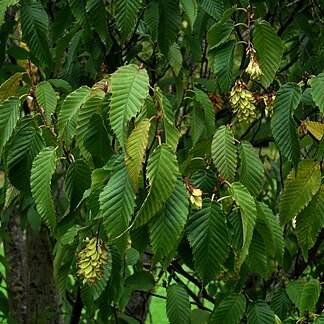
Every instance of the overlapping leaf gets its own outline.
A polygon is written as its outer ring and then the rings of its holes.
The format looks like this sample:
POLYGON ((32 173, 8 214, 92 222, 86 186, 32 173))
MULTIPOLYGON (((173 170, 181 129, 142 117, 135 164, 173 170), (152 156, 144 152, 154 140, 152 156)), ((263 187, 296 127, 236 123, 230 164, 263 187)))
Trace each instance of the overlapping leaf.
POLYGON ((89 88, 85 86, 82 86, 68 95, 64 101, 59 113, 58 118, 58 122, 57 127, 59 132, 59 136, 68 143, 66 144, 69 145, 75 133, 77 127, 78 113, 81 106, 85 101, 87 97, 90 92, 89 88))
POLYGON ((44 145, 44 141, 40 133, 39 129, 31 127, 25 127, 15 134, 15 135, 10 143, 10 150, 8 150, 8 154, 6 160, 9 176, 10 182, 18 189, 25 192, 29 192, 30 188, 30 173, 33 161, 37 154, 43 149, 44 145))
POLYGON ((64 189, 66 193, 68 198, 69 198, 71 211, 73 211, 82 199, 85 190, 89 188, 91 184, 91 174, 90 169, 87 163, 83 159, 79 159, 72 163, 69 167, 67 171, 65 180, 64 185, 64 189))
POLYGON ((306 261, 307 261, 308 257, 308 251, 315 243, 317 237, 321 230, 324 226, 324 186, 322 185, 320 189, 316 195, 312 199, 307 207, 298 215, 296 225, 296 234, 300 248, 306 261))
POLYGON ((15 96, 21 80, 23 75, 19 72, 18 72, 13 75, 7 80, 1 84, 0 89, 0 104, 1 104, 7 99, 12 96, 15 96))
POLYGON ((48 124, 51 124, 52 118, 51 120, 51 116, 55 111, 57 103, 57 99, 56 94, 51 84, 47 81, 44 81, 36 85, 36 98, 39 106, 45 110, 45 114, 46 120, 48 124))
POLYGON ((324 74, 319 74, 318 76, 314 77, 312 77, 310 81, 312 97, 315 103, 319 108, 322 113, 324 113, 324 74))
POLYGON ((260 21, 255 24, 255 28, 253 34, 253 42, 256 50, 256 54, 259 60, 261 71, 262 69, 263 74, 261 77, 262 84, 266 87, 273 81, 275 74, 280 66, 281 60, 283 53, 283 46, 282 42, 280 38, 276 33, 272 26, 266 21, 260 21))
POLYGON ((200 4, 202 9, 212 17, 216 20, 220 20, 221 19, 223 14, 224 8, 223 0, 201 0, 200 4))
POLYGON ((286 290, 289 297, 300 311, 303 316, 305 310, 312 312, 314 309, 320 295, 321 291, 321 286, 320 282, 316 279, 310 279, 307 283, 304 279, 297 280, 288 280, 286 290))
POLYGON ((166 256, 173 251, 178 244, 184 229, 187 220, 189 203, 188 200, 187 192, 181 180, 178 179, 175 187, 173 191, 159 214, 149 222, 150 240, 152 245, 152 249, 154 253, 154 259, 157 261, 166 256))
POLYGON ((170 101, 163 94, 161 90, 157 87, 155 87, 155 92, 157 101, 161 112, 163 117, 164 127, 165 131, 166 143, 175 151, 177 147, 180 135, 179 132, 175 126, 175 115, 172 109, 172 107, 170 101))
POLYGON ((240 264, 242 264, 249 252, 249 247, 251 243, 252 238, 256 220, 257 216, 256 206, 255 202, 253 198, 246 188, 241 184, 236 182, 232 184, 231 188, 229 189, 233 199, 238 207, 240 207, 240 211, 242 220, 243 230, 243 245, 241 250, 240 259, 240 264))
POLYGON ((117 28, 121 31, 123 38, 127 38, 132 31, 135 26, 137 18, 138 13, 141 6, 142 0, 117 0, 113 2, 114 6, 114 15, 116 20, 117 28))
POLYGON ((253 147, 249 142, 243 141, 240 145, 239 151, 241 160, 240 171, 240 182, 249 190, 252 195, 257 195, 262 187, 262 182, 264 174, 264 170, 263 165, 258 155, 255 151, 253 147))
POLYGON ((271 307, 275 314, 281 319, 285 319, 288 311, 292 304, 284 288, 277 288, 274 292, 271 301, 271 307))
POLYGON ((248 313, 248 319, 247 323, 250 324, 274 324, 275 322, 275 315, 271 309, 264 301, 259 300, 249 305, 248 313))
POLYGON ((0 105, 0 157, 4 146, 10 137, 13 131, 16 126, 19 116, 20 100, 17 98, 9 98, 0 105))
POLYGON ((144 161, 145 154, 147 145, 148 145, 148 141, 149 131, 151 123, 148 119, 143 119, 135 128, 127 140, 126 149, 127 154, 126 159, 126 165, 128 169, 129 174, 133 182, 136 191, 138 188, 138 179, 142 169, 142 165, 144 161))
POLYGON ((159 0, 159 17, 158 32, 159 36, 158 38, 159 46, 163 54, 166 55, 169 53, 169 49, 172 44, 176 41, 176 38, 180 28, 180 10, 178 1, 170 0, 159 0))
POLYGON ((222 263, 228 255, 229 247, 229 241, 227 228, 225 222, 225 216, 222 211, 220 206, 218 204, 211 202, 205 202, 201 210, 196 212, 190 216, 187 229, 189 242, 192 247, 195 261, 196 270, 200 277, 201 277, 205 284, 216 276, 221 267, 222 263))
MULTIPOLYGON (((258 222, 265 225, 269 233, 271 239, 268 243, 267 249, 274 253, 278 262, 282 264, 282 260, 284 251, 284 240, 282 231, 279 222, 276 218, 271 209, 265 203, 261 202, 256 202, 258 222)), ((261 235, 263 234, 261 231, 261 235)))
POLYGON ((274 111, 273 116, 271 122, 271 127, 273 136, 276 142, 280 149, 289 160, 294 162, 294 164, 297 164, 300 155, 300 151, 296 124, 292 117, 293 112, 297 107, 301 99, 301 95, 299 87, 294 85, 288 84, 284 84, 279 90, 276 97, 274 111))
POLYGON ((5 14, 7 9, 8 8, 15 5, 19 3, 19 0, 2 0, 0 3, 0 27, 1 27, 4 21, 5 14))
POLYGON ((189 296, 185 288, 177 284, 173 284, 167 288, 166 310, 168 318, 171 324, 190 323, 190 307, 189 296))
POLYGON ((245 311, 246 305, 246 299, 242 294, 234 293, 227 296, 221 301, 219 305, 216 305, 214 309, 210 319, 210 323, 234 324, 238 324, 240 321, 245 311))
POLYGON ((164 204, 170 196, 174 189, 177 177, 179 173, 177 160, 175 154, 169 146, 164 143, 156 148, 148 160, 147 175, 150 185, 149 193, 139 211, 136 217, 135 228, 142 226, 145 224, 160 211, 164 204))
POLYGON ((178 76, 180 71, 182 67, 183 58, 181 53, 180 46, 175 42, 170 46, 169 53, 169 61, 175 75, 176 76, 178 76))
POLYGON ((54 172, 56 168, 56 156, 55 149, 51 147, 46 147, 38 154, 33 162, 32 167, 30 180, 32 196, 34 200, 36 207, 37 211, 47 226, 49 226, 52 231, 55 229, 56 223, 56 215, 54 207, 54 204, 51 192, 51 179, 54 172))
POLYGON ((144 101, 148 94, 149 82, 147 72, 145 69, 139 69, 135 64, 130 64, 119 68, 111 77, 111 82, 110 91, 112 92, 110 114, 110 120, 111 126, 116 135, 117 138, 123 148, 125 147, 126 141, 126 134, 128 127, 128 123, 133 116, 134 118, 144 104, 144 101))
POLYGON ((198 5, 197 0, 181 0, 181 5, 184 11, 188 18, 191 29, 192 31, 198 12, 198 5))
POLYGON ((279 210, 282 224, 286 224, 294 218, 300 211, 306 207, 312 198, 316 193, 319 189, 321 184, 321 177, 320 166, 318 162, 314 162, 311 160, 304 160, 298 164, 297 176, 295 170, 291 170, 285 182, 285 186, 279 204, 279 210))
POLYGON ((220 176, 227 180, 231 182, 234 181, 237 164, 237 150, 234 143, 234 137, 232 132, 227 126, 223 125, 217 130, 213 138, 211 149, 212 157, 214 164, 217 168, 220 176))
POLYGON ((222 21, 215 24, 209 29, 207 34, 207 38, 209 49, 209 51, 215 49, 219 46, 223 44, 228 39, 234 28, 234 24, 232 20, 228 20, 224 22, 222 21))
POLYGON ((35 57, 42 63, 46 66, 50 66, 52 63, 52 59, 51 55, 47 41, 48 37, 48 33, 49 21, 47 14, 40 2, 34 2, 29 5, 23 5, 20 12, 22 33, 25 41, 35 57))
POLYGON ((215 75, 216 73, 218 83, 220 87, 222 93, 228 92, 232 84, 233 80, 233 63, 234 57, 235 41, 231 40, 225 43, 216 49, 212 56, 213 56, 213 68, 215 75))
MULTIPOLYGON (((128 227, 135 205, 135 192, 132 180, 125 165, 123 165, 119 170, 112 175, 108 183, 100 195, 100 208, 104 222, 105 229, 110 238, 113 239, 122 234, 128 227)), ((125 244, 121 241, 122 246, 125 244)))

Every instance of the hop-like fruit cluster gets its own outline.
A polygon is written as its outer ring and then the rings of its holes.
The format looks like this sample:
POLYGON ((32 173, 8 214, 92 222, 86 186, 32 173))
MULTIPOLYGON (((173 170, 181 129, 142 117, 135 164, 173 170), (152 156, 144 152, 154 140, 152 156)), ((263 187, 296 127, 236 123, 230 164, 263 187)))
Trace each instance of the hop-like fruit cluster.
POLYGON ((245 71, 245 72, 249 74, 251 79, 253 80, 258 79, 261 75, 262 77, 263 73, 260 67, 259 63, 254 55, 251 55, 249 63, 245 71))
POLYGON ((203 192, 200 189, 196 188, 195 187, 193 184, 188 184, 187 188, 188 188, 190 195, 190 199, 191 205, 193 209, 201 209, 202 207, 202 196, 203 192))
POLYGON ((96 236, 89 241, 83 249, 79 252, 77 260, 77 264, 79 269, 77 273, 79 276, 83 278, 84 283, 92 284, 98 279, 102 277, 104 273, 104 267, 107 263, 108 256, 108 252, 106 247, 103 241, 96 236))
POLYGON ((235 112, 239 121, 244 121, 253 122, 256 118, 256 109, 255 105, 256 101, 252 93, 248 90, 246 85, 242 81, 238 80, 232 88, 230 93, 230 97, 229 101, 233 108, 234 114, 235 112))
POLYGON ((273 109, 274 105, 275 96, 271 94, 267 94, 263 96, 263 100, 265 105, 265 116, 267 117, 271 117, 273 113, 273 109))

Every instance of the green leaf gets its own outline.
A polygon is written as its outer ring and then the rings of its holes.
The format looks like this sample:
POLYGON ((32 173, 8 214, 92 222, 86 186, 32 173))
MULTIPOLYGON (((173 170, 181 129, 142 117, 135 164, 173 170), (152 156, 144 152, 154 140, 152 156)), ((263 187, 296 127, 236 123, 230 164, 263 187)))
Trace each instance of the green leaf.
POLYGON ((8 150, 8 154, 6 159, 6 163, 9 175, 10 182, 20 191, 29 192, 30 188, 30 173, 33 161, 37 154, 43 149, 44 145, 44 141, 40 133, 39 129, 34 128, 30 127, 25 127, 16 133, 10 142, 10 150, 8 150))
POLYGON ((240 260, 240 264, 242 264, 249 252, 249 247, 251 243, 252 238, 255 224, 257 216, 256 206, 255 202, 253 198, 246 188, 242 184, 235 182, 237 183, 233 183, 229 190, 232 197, 236 204, 240 209, 242 219, 243 231, 243 245, 241 251, 240 260))
POLYGON ((223 0, 201 0, 200 4, 202 9, 207 13, 213 18, 216 20, 220 20, 222 17, 224 11, 224 7, 223 0))
POLYGON ((9 139, 12 134, 14 129, 15 129, 19 116, 20 100, 17 98, 9 98, 0 105, 0 155, 1 157, 2 150, 6 143, 9 139))
POLYGON ((180 0, 181 5, 184 11, 188 18, 191 29, 192 31, 196 20, 198 12, 198 5, 197 0, 180 0))
POLYGON ((275 322, 275 315, 271 309, 264 301, 259 300, 249 305, 248 310, 248 319, 247 323, 250 324, 274 324, 275 322))
POLYGON ((209 48, 209 52, 215 49, 219 46, 223 44, 229 37, 234 29, 234 24, 232 20, 228 20, 224 22, 222 21, 215 24, 208 30, 207 35, 207 40, 209 48))
POLYGON ((276 33, 272 26, 268 22, 264 21, 259 21, 261 22, 256 22, 255 27, 253 34, 253 42, 263 75, 261 77, 261 81, 264 86, 268 87, 273 80, 276 73, 280 66, 281 60, 283 53, 283 44, 280 38, 276 33))
POLYGON ((167 292, 166 307, 167 314, 170 324, 185 324, 190 322, 190 307, 189 296, 185 288, 177 284, 173 284, 167 288, 167 292))
POLYGON ((77 224, 75 224, 66 231, 59 239, 60 244, 65 245, 71 245, 75 240, 75 238, 78 234, 80 230, 81 226, 77 224))
POLYGON ((7 99, 10 97, 15 96, 17 93, 20 81, 22 80, 22 76, 23 76, 21 72, 18 72, 13 75, 7 80, 1 84, 0 89, 0 104, 1 104, 7 99))
POLYGON ((46 225, 50 228, 53 233, 56 225, 56 215, 54 207, 54 204, 51 192, 51 180, 52 176, 55 171, 56 167, 56 156, 55 149, 51 147, 46 147, 38 154, 33 162, 32 166, 30 182, 31 186, 31 191, 36 207, 37 211, 46 225))
POLYGON ((148 144, 149 131, 151 124, 148 119, 144 119, 136 126, 127 140, 126 149, 127 154, 126 159, 126 164, 129 174, 129 175, 133 182, 135 190, 138 190, 138 179, 143 167, 143 164, 146 151, 146 148, 148 144))
POLYGON ((84 139, 86 134, 90 132, 89 127, 90 120, 93 115, 99 112, 99 108, 102 101, 103 97, 98 94, 86 98, 85 102, 77 112, 77 118, 76 139, 77 143, 80 148, 82 154, 87 158, 88 152, 85 147, 84 139))
POLYGON ((172 68, 175 75, 176 76, 178 76, 180 71, 182 67, 183 58, 181 53, 180 46, 175 42, 170 46, 169 53, 169 62, 172 68))
POLYGON ((86 189, 90 188, 91 182, 91 172, 89 167, 87 163, 81 159, 77 159, 74 163, 70 164, 66 174, 64 185, 64 189, 70 202, 70 211, 72 212, 78 205, 81 200, 86 189))
POLYGON ((214 135, 215 131, 215 111, 212 103, 207 94, 203 91, 197 88, 194 88, 195 100, 200 104, 203 109, 204 113, 204 118, 206 126, 207 135, 208 137, 212 137, 214 135))
POLYGON ((175 154, 168 145, 162 144, 156 148, 148 159, 147 176, 150 186, 149 192, 136 217, 134 227, 136 228, 144 225, 161 210, 164 204, 170 196, 174 189, 177 177, 179 173, 177 159, 175 154))
POLYGON ((305 208, 308 204, 312 198, 317 192, 321 185, 321 177, 320 164, 311 160, 303 160, 298 165, 297 175, 294 169, 289 173, 286 180, 284 184, 284 188, 279 204, 279 210, 282 224, 286 224, 289 222, 305 208))
POLYGON ((288 280, 286 290, 289 297, 300 311, 301 315, 304 315, 304 312, 307 311, 313 312, 321 292, 321 286, 320 282, 316 279, 311 278, 307 283, 304 279, 294 280, 288 280))
POLYGON ((227 93, 231 87, 233 80, 233 72, 235 41, 231 40, 225 43, 216 49, 213 53, 213 65, 212 67, 217 78, 217 81, 220 87, 222 93, 227 93))
POLYGON ((233 133, 227 126, 223 125, 217 130, 213 138, 211 149, 213 162, 217 168, 220 176, 221 176, 226 180, 230 182, 234 181, 237 165, 237 150, 235 146, 233 133))
POLYGON ((215 172, 210 169, 199 169, 199 167, 191 177, 190 179, 193 184, 198 188, 202 190, 205 194, 206 193, 212 194, 214 190, 218 183, 217 176, 216 178, 215 172))
POLYGON ((204 117, 204 113, 200 105, 195 104, 193 107, 191 118, 191 124, 190 133, 192 141, 192 148, 196 145, 203 134, 205 130, 206 125, 205 124, 204 117))
POLYGON ((86 86, 82 86, 74 91, 66 97, 63 103, 58 116, 58 122, 57 126, 59 133, 60 138, 66 141, 66 145, 70 145, 72 138, 74 135, 77 127, 78 115, 79 110, 81 106, 85 101, 89 93, 90 93, 90 89, 86 86))
POLYGON ((197 274, 201 277, 205 284, 212 279, 216 277, 217 273, 221 269, 221 265, 227 256, 229 251, 229 241, 227 228, 225 222, 225 216, 222 211, 220 205, 212 202, 204 203, 202 209, 192 214, 189 219, 189 223, 187 229, 189 242, 192 247, 193 251, 197 274))
MULTIPOLYGON (((111 48, 112 42, 109 33, 107 22, 107 13, 104 2, 101 0, 87 0, 86 6, 85 8, 87 13, 89 17, 89 21, 92 26, 95 30, 99 36, 101 40, 106 46, 109 50, 111 48)), ((114 1, 114 5, 116 2, 118 1, 114 1)), ((125 7, 124 10, 126 9, 125 7)))
POLYGON ((45 110, 45 115, 47 123, 50 124, 52 123, 52 119, 51 116, 55 111, 57 103, 57 99, 56 94, 53 88, 50 83, 51 82, 45 81, 44 81, 36 85, 36 98, 39 106, 45 110))
POLYGON ((249 268, 250 272, 254 273, 258 273, 262 278, 266 279, 269 269, 267 269, 267 253, 265 241, 256 228, 253 233, 253 235, 250 246, 249 247, 249 253, 245 261, 247 265, 249 268))
POLYGON ((264 175, 264 170, 263 165, 258 155, 253 147, 249 142, 244 141, 240 143, 239 153, 241 161, 239 173, 240 173, 240 182, 249 190, 252 195, 256 195, 259 193, 262 186, 262 182, 264 175))
POLYGON ((121 31, 122 37, 125 39, 130 35, 134 28, 138 17, 138 13, 142 4, 142 0, 115 0, 113 3, 114 14, 116 21, 117 28, 121 31))
POLYGON ((107 162, 109 158, 113 153, 111 148, 107 130, 104 122, 102 118, 99 114, 93 114, 87 126, 86 131, 84 135, 84 140, 83 144, 86 150, 86 151, 90 152, 96 164, 103 165, 107 162))
POLYGON ((35 56, 40 63, 44 64, 45 67, 50 67, 53 63, 51 54, 49 50, 48 39, 48 34, 49 20, 46 12, 43 7, 41 3, 37 2, 33 2, 32 4, 22 6, 20 11, 22 34, 24 39, 33 55, 35 56))
POLYGON ((269 248, 274 254, 279 263, 282 264, 282 260, 284 251, 284 240, 282 230, 280 226, 279 222, 275 216, 270 208, 265 203, 261 202, 256 202, 258 221, 264 223, 268 230, 269 231, 272 243, 269 248))
POLYGON ((221 301, 219 305, 216 305, 211 315, 210 322, 211 323, 234 324, 240 323, 240 321, 245 311, 246 305, 246 299, 242 294, 234 293, 227 296, 221 301))
POLYGON ((300 101, 301 97, 300 88, 297 86, 289 84, 284 84, 286 85, 281 86, 277 94, 274 105, 274 111, 271 122, 271 128, 273 136, 277 144, 280 149, 289 160, 297 164, 300 155, 300 151, 296 124, 292 117, 293 112, 297 107, 300 101))
MULTIPOLYGON (((100 208, 104 222, 105 229, 110 238, 113 239, 120 235, 128 228, 135 205, 135 190, 127 169, 124 162, 120 169, 112 175, 108 183, 100 194, 99 202, 100 200, 100 208)), ((119 246, 121 250, 126 246, 124 241, 125 237, 124 235, 120 241, 121 246, 119 246)))
POLYGON ((85 0, 68 0, 68 3, 72 13, 79 25, 87 32, 89 32, 90 29, 88 19, 86 13, 86 5, 85 0))
POLYGON ((278 315, 281 320, 285 319, 290 308, 292 303, 291 302, 284 288, 277 288, 274 292, 271 301, 271 307, 275 314, 278 315))
POLYGON ((320 74, 317 76, 315 76, 310 79, 311 91, 312 97, 315 103, 319 108, 322 113, 324 113, 324 74, 320 74))
POLYGON ((126 141, 126 135, 128 126, 127 124, 133 116, 134 118, 144 104, 145 99, 148 95, 149 83, 147 72, 145 69, 141 69, 132 63, 131 65, 121 66, 111 77, 111 83, 110 90, 112 93, 110 107, 110 120, 111 126, 116 135, 117 138, 123 148, 125 147, 126 141))
POLYGON ((155 281, 153 276, 150 272, 146 271, 142 270, 144 271, 137 271, 132 275, 128 277, 125 281, 125 286, 126 286, 134 290, 147 291, 149 291, 155 287, 155 281))
POLYGON ((170 0, 159 0, 159 20, 158 31, 159 35, 158 40, 161 51, 166 57, 169 52, 169 47, 175 42, 180 28, 180 10, 178 1, 170 0))
POLYGON ((187 220, 189 204, 187 192, 182 181, 178 179, 174 191, 173 191, 159 214, 149 222, 150 240, 152 245, 152 249, 154 253, 154 259, 157 261, 170 254, 178 245, 187 220))
POLYGON ((17 5, 19 2, 19 0, 2 0, 0 3, 0 27, 1 27, 5 20, 5 15, 6 11, 9 7, 17 5))
POLYGON ((321 230, 324 226, 324 186, 322 185, 318 192, 312 199, 306 208, 298 215, 296 223, 296 231, 295 231, 298 241, 300 247, 302 251, 304 257, 307 262, 308 258, 308 250, 314 246, 317 237, 321 230))

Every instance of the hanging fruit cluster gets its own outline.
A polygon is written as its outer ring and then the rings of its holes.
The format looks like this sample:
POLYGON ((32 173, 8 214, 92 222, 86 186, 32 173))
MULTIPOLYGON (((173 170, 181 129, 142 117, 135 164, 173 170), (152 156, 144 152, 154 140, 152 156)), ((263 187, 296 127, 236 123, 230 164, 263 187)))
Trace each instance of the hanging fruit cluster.
POLYGON ((108 252, 106 247, 103 241, 98 238, 98 236, 94 236, 78 254, 77 263, 79 269, 77 273, 81 277, 82 277, 84 282, 91 284, 102 277, 104 273, 104 267, 107 263, 108 256, 108 252))
POLYGON ((203 192, 199 189, 194 186, 193 184, 189 183, 187 184, 187 188, 190 194, 190 197, 189 197, 191 205, 193 209, 201 209, 202 207, 202 196, 203 192))
POLYGON ((237 80, 230 93, 230 98, 229 100, 234 112, 236 115, 239 121, 244 121, 253 122, 256 118, 256 106, 255 108, 256 101, 252 93, 248 90, 247 86, 243 81, 237 80))

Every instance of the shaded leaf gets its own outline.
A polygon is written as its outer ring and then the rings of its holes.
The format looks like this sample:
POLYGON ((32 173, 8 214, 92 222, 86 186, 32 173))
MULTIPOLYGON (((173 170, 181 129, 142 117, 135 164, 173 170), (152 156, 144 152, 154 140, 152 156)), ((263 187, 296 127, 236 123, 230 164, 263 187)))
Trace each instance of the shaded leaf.
POLYGON ((225 222, 225 217, 219 205, 212 202, 204 202, 202 209, 192 214, 189 219, 189 223, 187 228, 188 238, 193 250, 196 270, 200 277, 201 277, 205 284, 216 276, 221 267, 222 263, 228 255, 229 247, 228 231, 225 222))
POLYGON ((319 108, 322 113, 324 113, 324 74, 319 74, 318 76, 312 77, 310 81, 312 97, 315 103, 319 108))
POLYGON ((298 163, 297 175, 294 169, 289 173, 285 182, 285 186, 279 203, 279 210, 282 224, 286 224, 294 218, 300 211, 306 207, 312 198, 316 193, 319 189, 321 184, 321 179, 320 164, 311 160, 305 160, 298 163))
POLYGON ((237 150, 235 146, 233 133, 227 126, 223 125, 217 130, 213 138, 211 149, 213 162, 217 168, 220 176, 221 176, 226 180, 230 181, 230 182, 234 181, 236 171, 237 163, 237 150))
POLYGON ((279 90, 276 97, 274 107, 274 111, 271 122, 271 128, 273 136, 279 148, 289 160, 293 162, 296 165, 299 159, 300 151, 296 124, 292 117, 293 112, 297 107, 300 101, 301 97, 300 88, 297 86, 288 84, 284 84, 279 90))
POLYGON ((54 207, 54 204, 51 192, 51 179, 54 172, 56 168, 56 156, 55 149, 51 147, 46 147, 37 155, 32 165, 30 183, 32 196, 36 206, 37 211, 46 225, 50 227, 51 231, 54 231, 56 224, 56 215, 54 207))
POLYGON ((271 309, 264 301, 259 300, 249 305, 248 310, 248 319, 247 323, 250 324, 274 324, 275 322, 275 315, 271 309))
POLYGON ((255 24, 255 28, 253 34, 253 42, 263 75, 260 78, 262 83, 266 88, 273 81, 275 74, 279 68, 281 60, 283 53, 283 46, 282 42, 280 38, 276 33, 272 26, 266 21, 260 21, 255 24))
MULTIPOLYGON (((7 80, 1 84, 0 89, 0 104, 1 104, 7 99, 10 97, 15 96, 17 93, 20 81, 22 80, 22 76, 23 76, 21 72, 18 72, 13 75, 7 80)), ((1 9, 0 11, 1 13, 1 9)))
POLYGON ((167 288, 167 292, 166 309, 168 318, 171 324, 179 324, 183 323, 184 324, 189 323, 190 319, 190 307, 189 296, 185 288, 177 284, 173 284, 167 288))

